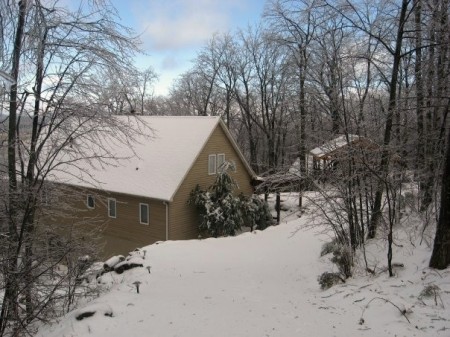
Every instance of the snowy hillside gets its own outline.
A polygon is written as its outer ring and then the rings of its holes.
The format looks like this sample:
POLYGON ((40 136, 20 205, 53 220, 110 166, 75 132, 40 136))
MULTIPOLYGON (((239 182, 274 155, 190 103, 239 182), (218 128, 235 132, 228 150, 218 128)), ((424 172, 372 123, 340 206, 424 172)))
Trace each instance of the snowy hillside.
POLYGON ((367 257, 376 268, 376 275, 366 275, 362 263, 356 266, 355 276, 342 285, 337 285, 325 291, 320 289, 317 278, 322 272, 336 270, 328 256, 320 257, 321 245, 329 239, 322 229, 310 227, 315 217, 312 208, 299 219, 294 209, 295 200, 283 195, 285 212, 282 224, 261 232, 245 233, 237 237, 171 242, 165 242, 145 247, 144 267, 132 269, 120 274, 114 272, 106 273, 98 279, 107 290, 96 299, 72 312, 53 325, 41 327, 38 337, 69 337, 94 336, 99 337, 166 336, 203 337, 244 336, 248 337, 277 336, 450 336, 450 270, 438 271, 427 269, 431 248, 411 234, 411 230, 398 230, 394 261, 405 265, 396 269, 396 276, 392 278, 382 271, 386 264, 386 251, 383 240, 371 242, 367 248, 367 257), (83 313, 95 313, 90 317, 78 320, 83 313), (135 281, 140 281, 139 294, 136 290, 135 281))

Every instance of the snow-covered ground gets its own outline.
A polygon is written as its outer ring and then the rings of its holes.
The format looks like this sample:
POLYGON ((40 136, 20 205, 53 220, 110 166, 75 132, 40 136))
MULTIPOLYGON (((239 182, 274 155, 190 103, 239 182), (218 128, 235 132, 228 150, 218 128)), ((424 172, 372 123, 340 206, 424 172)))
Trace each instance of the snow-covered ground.
POLYGON ((236 237, 186 241, 166 242, 145 247, 144 267, 131 269, 121 274, 110 272, 98 279, 108 290, 97 298, 65 316, 53 325, 41 327, 38 336, 53 337, 95 336, 99 337, 166 336, 203 337, 244 336, 248 337, 277 336, 450 336, 450 270, 437 271, 427 268, 431 250, 411 229, 398 229, 394 254, 394 261, 405 265, 395 270, 397 276, 390 278, 384 268, 387 264, 384 240, 375 240, 367 246, 367 256, 372 267, 376 266, 377 275, 366 275, 362 262, 357 262, 355 277, 324 291, 320 289, 316 278, 325 271, 336 271, 328 256, 320 257, 321 245, 330 239, 323 233, 323 228, 311 227, 316 213, 311 209, 299 218, 294 206, 296 199, 283 196, 283 222, 264 231, 248 232, 236 237), (75 318, 85 312, 96 312, 92 316, 79 320, 75 318), (431 292, 431 296, 420 296, 426 286, 431 292), (134 284, 141 281, 138 294, 134 284))

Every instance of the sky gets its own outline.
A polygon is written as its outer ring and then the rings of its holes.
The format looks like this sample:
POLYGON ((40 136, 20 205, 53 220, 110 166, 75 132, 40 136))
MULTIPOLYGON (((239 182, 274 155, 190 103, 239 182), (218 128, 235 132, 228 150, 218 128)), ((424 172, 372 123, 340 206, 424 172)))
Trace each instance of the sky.
POLYGON ((140 69, 145 69, 151 66, 159 76, 159 80, 155 88, 155 95, 161 95, 167 94, 168 90, 174 79, 191 67, 196 54, 207 41, 216 33, 232 32, 239 28, 244 28, 259 21, 263 11, 265 0, 111 0, 118 11, 122 24, 132 28, 140 35, 146 55, 136 56, 136 64, 140 69))

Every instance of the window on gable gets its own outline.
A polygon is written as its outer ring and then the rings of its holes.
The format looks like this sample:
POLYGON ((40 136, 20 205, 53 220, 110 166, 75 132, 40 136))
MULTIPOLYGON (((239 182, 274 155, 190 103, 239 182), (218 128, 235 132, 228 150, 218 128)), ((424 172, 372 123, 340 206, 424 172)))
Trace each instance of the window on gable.
POLYGON ((217 170, 220 170, 222 165, 224 164, 225 160, 225 154, 217 154, 217 170))
POLYGON ((217 169, 216 156, 217 155, 213 154, 208 156, 208 174, 211 175, 216 174, 217 169))
POLYGON ((140 203, 139 205, 140 211, 139 209, 140 215, 140 223, 143 224, 149 224, 149 206, 148 204, 140 203))
POLYGON ((116 199, 112 198, 108 198, 108 216, 112 218, 116 218, 117 217, 116 204, 116 199))
POLYGON ((95 207, 95 199, 93 195, 87 195, 87 207, 90 209, 94 209, 95 207))

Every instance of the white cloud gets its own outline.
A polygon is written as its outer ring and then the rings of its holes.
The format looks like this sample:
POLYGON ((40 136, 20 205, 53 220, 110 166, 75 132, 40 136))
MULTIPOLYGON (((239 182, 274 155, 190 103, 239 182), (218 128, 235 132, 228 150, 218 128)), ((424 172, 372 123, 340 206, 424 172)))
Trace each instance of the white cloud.
POLYGON ((243 28, 250 22, 255 22, 259 19, 265 0, 127 0, 111 0, 118 10, 124 25, 131 27, 139 34, 147 55, 136 57, 136 64, 143 69, 151 65, 159 75, 159 81, 155 85, 155 94, 164 95, 168 93, 170 86, 177 77, 191 67, 191 62, 195 57, 196 51, 217 32, 224 32, 231 31, 239 27, 243 28))
POLYGON ((219 0, 174 0, 170 1, 164 0, 149 1, 141 6, 133 8, 139 20, 140 27, 144 31, 141 37, 146 45, 153 50, 176 50, 188 47, 199 46, 211 37, 214 32, 221 31, 226 31, 232 28, 234 16, 245 7, 242 3, 236 0, 227 1, 219 0))

